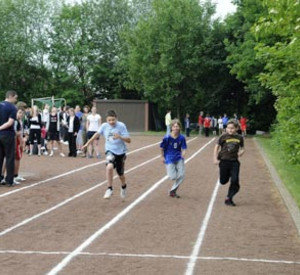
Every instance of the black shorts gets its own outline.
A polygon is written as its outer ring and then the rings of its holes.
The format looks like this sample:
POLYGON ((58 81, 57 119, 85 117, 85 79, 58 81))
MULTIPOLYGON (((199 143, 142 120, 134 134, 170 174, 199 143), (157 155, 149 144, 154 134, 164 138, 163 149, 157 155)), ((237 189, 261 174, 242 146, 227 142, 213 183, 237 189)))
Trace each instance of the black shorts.
POLYGON ((60 140, 59 136, 59 132, 48 132, 48 140, 55 141, 59 141, 60 140))
MULTIPOLYGON (((94 131, 88 131, 87 134, 87 140, 91 139, 94 134, 97 132, 94 131)), ((97 137, 96 140, 99 140, 99 137, 97 137)))
POLYGON ((109 151, 108 151, 104 154, 106 154, 106 165, 109 165, 107 164, 112 163, 114 168, 115 168, 119 176, 122 176, 124 173, 125 162, 126 158, 126 154, 118 155, 116 155, 109 151))

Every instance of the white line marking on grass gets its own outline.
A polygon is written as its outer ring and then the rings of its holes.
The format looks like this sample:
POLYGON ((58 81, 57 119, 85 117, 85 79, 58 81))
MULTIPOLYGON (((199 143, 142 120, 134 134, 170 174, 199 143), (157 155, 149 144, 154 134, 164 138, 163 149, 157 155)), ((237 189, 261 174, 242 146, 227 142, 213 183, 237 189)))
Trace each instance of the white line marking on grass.
MULTIPOLYGON (((59 272, 74 258, 87 247, 95 240, 99 237, 106 231, 112 227, 112 226, 118 222, 127 214, 137 205, 141 202, 167 179, 168 179, 168 176, 166 176, 162 178, 151 187, 144 193, 133 202, 124 209, 111 220, 102 227, 92 235, 85 241, 69 254, 48 273, 48 275, 53 275, 58 273, 59 272)), ((187 163, 208 146, 215 138, 214 138, 208 142, 204 145, 201 148, 185 161, 185 163, 187 163)))
MULTIPOLYGON (((121 253, 117 253, 95 252, 94 253, 88 252, 79 252, 78 256, 105 257, 119 257, 119 258, 123 257, 136 258, 156 258, 163 259, 161 258, 174 259, 181 259, 183 260, 190 259, 190 256, 176 255, 171 255, 149 254, 139 254, 121 253)), ((283 260, 261 259, 242 258, 228 257, 210 257, 198 256, 196 260, 219 261, 230 261, 253 262, 260 263, 283 264, 288 264, 286 265, 293 264, 300 265, 300 262, 294 261, 283 260)), ((28 251, 6 250, 0 250, 0 254, 9 254, 32 255, 67 255, 71 253, 70 251, 28 251)))
POLYGON ((192 275, 194 270, 195 265, 197 260, 197 256, 198 256, 200 251, 206 231, 212 212, 214 203, 217 195, 218 191, 220 185, 218 180, 215 186, 209 205, 206 214, 199 232, 197 240, 195 244, 188 264, 187 269, 185 274, 188 275, 192 275))
MULTIPOLYGON (((83 170, 89 168, 105 163, 105 160, 98 162, 88 165, 82 167, 77 169, 72 170, 62 174, 55 176, 39 182, 29 185, 1 194, 0 193, 0 198, 6 197, 15 193, 22 191, 26 189, 32 188, 41 184, 46 183, 50 181, 55 180, 62 177, 70 175, 70 174, 78 172, 83 170)), ((159 144, 160 142, 152 144, 151 144, 132 151, 126 154, 129 155, 140 151, 154 146, 159 144)))
MULTIPOLYGON (((26 219, 19 223, 15 225, 0 232, 0 237, 1 237, 10 232, 22 226, 27 224, 32 221, 41 217, 53 211, 82 196, 107 183, 107 180, 104 181, 88 189, 73 196, 50 208, 31 217, 27 219, 26 219)), ((138 165, 125 171, 125 174, 127 174, 159 158, 161 156, 159 155, 138 165)), ((117 174, 115 177, 114 175, 114 179, 118 178, 117 174)), ((188 141, 191 142, 192 140, 188 141)))

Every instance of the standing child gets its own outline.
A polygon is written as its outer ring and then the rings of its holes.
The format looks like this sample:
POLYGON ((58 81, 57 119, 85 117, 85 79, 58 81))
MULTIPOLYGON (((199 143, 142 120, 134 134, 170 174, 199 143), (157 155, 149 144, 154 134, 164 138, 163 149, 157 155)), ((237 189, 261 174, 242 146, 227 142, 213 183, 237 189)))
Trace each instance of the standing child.
POLYGON ((46 129, 48 133, 48 137, 50 145, 50 155, 48 156, 52 157, 54 154, 54 143, 55 141, 59 149, 60 155, 61 157, 65 157, 64 153, 62 151, 62 146, 60 140, 59 134, 60 130, 60 124, 61 124, 59 112, 58 114, 57 109, 54 105, 51 109, 51 113, 47 115, 50 117, 47 120, 46 125, 46 129))
POLYGON ((76 142, 77 135, 79 131, 80 127, 80 123, 79 119, 75 114, 75 112, 73 108, 70 108, 69 111, 69 115, 67 118, 68 137, 69 151, 68 157, 77 157, 76 142))
POLYGON ((165 136, 162 141, 160 145, 161 151, 161 156, 163 161, 166 165, 167 174, 171 180, 175 181, 169 193, 169 196, 179 198, 180 196, 176 193, 179 186, 183 181, 185 173, 184 158, 185 153, 187 148, 186 141, 185 137, 180 133, 181 125, 179 120, 176 119, 171 121, 171 133, 165 136))
POLYGON ((239 126, 237 122, 233 120, 230 120, 227 122, 226 133, 221 136, 220 137, 216 146, 214 150, 214 163, 219 164, 220 182, 223 186, 231 179, 227 197, 225 200, 225 205, 233 206, 237 205, 233 202, 233 197, 238 193, 240 188, 239 181, 239 175, 240 165, 239 158, 243 155, 245 151, 244 146, 244 138, 240 135, 236 134, 239 126))
POLYGON ((14 180, 14 184, 19 184, 19 181, 25 181, 25 179, 23 177, 19 176, 20 162, 22 157, 23 149, 23 123, 22 121, 25 114, 24 110, 23 109, 19 109, 17 112, 17 118, 15 122, 16 140, 16 150, 15 161, 14 180))
POLYGON ((125 143, 130 143, 131 141, 127 128, 125 124, 117 120, 117 116, 114 110, 111 110, 106 113, 106 123, 103 123, 100 128, 88 141, 83 147, 83 149, 85 148, 101 135, 103 135, 105 139, 106 168, 106 175, 108 183, 108 188, 104 195, 104 199, 108 199, 112 196, 113 192, 113 170, 115 167, 121 183, 120 195, 123 200, 126 195, 126 187, 127 189, 126 179, 124 173, 125 164, 127 148, 125 143))

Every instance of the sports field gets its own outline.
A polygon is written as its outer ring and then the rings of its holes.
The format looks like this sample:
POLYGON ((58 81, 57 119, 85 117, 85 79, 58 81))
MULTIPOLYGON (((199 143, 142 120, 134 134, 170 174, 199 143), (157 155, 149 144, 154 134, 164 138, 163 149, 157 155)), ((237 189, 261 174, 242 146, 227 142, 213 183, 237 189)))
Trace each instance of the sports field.
MULTIPOLYGON (((119 180, 115 180, 113 197, 107 201, 102 198, 106 188, 104 159, 62 158, 58 156, 51 157, 23 156, 20 174, 26 177, 27 181, 16 187, 11 188, 0 186, 0 274, 16 275, 21 274, 135 274, 149 275, 204 274, 300 274, 300 237, 293 221, 273 181, 257 146, 251 138, 245 140, 246 153, 241 160, 241 189, 235 200, 237 207, 224 206, 224 201, 228 186, 219 186, 218 181, 218 167, 213 164, 213 149, 216 139, 194 137, 188 138, 188 149, 186 157, 186 178, 178 192, 182 198, 172 198, 167 195, 172 182, 167 179, 165 168, 160 159, 159 143, 163 137, 157 136, 133 136, 126 163, 126 174, 128 185, 128 193, 124 202, 120 197, 119 180)), ((100 142, 103 149, 103 138, 100 142)))

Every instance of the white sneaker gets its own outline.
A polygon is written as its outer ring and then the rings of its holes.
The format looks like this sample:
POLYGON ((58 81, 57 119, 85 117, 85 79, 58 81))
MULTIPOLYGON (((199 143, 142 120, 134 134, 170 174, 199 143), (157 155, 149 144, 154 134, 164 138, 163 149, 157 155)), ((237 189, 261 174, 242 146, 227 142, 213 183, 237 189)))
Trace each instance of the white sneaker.
POLYGON ((49 155, 51 158, 54 154, 53 150, 52 150, 49 155))
POLYGON ((61 158, 62 157, 65 157, 65 154, 64 153, 60 153, 61 158))
POLYGON ((113 194, 113 190, 109 188, 108 188, 105 193, 103 198, 105 199, 109 199, 112 195, 113 194))
POLYGON ((81 154, 83 152, 81 150, 77 150, 77 154, 81 154))
POLYGON ((46 151, 44 151, 43 155, 47 156, 48 154, 48 152, 46 151))
POLYGON ((15 178, 15 180, 20 181, 26 181, 26 179, 20 176, 19 176, 15 178))
POLYGON ((126 195, 127 191, 126 193, 127 189, 127 186, 124 188, 121 187, 120 190, 120 195, 122 199, 125 199, 126 195))
POLYGON ((16 178, 14 178, 13 185, 19 185, 21 183, 17 181, 16 182, 16 178))

